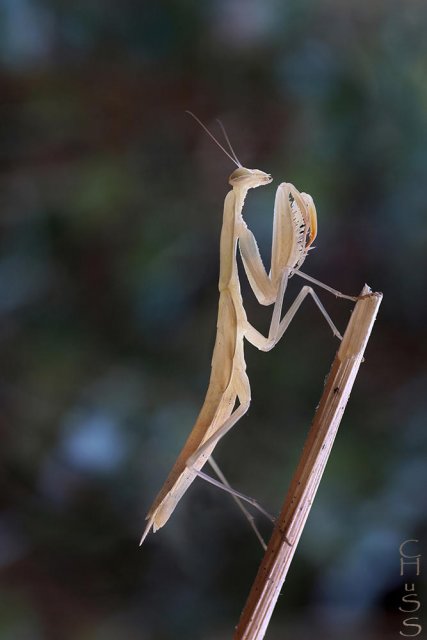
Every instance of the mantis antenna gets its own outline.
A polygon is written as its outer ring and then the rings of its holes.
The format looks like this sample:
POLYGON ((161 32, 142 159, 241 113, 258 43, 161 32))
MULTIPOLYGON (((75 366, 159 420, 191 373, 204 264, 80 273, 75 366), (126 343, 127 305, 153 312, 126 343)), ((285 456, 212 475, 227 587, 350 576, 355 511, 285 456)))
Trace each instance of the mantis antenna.
POLYGON ((227 133, 223 124, 218 118, 217 121, 223 133, 224 137, 225 138, 232 153, 239 166, 242 167, 242 165, 237 157, 237 156, 232 146, 227 133))
POLYGON ((228 137, 222 124, 218 121, 224 133, 227 142, 233 154, 233 156, 224 148, 209 130, 195 114, 190 111, 186 110, 185 112, 191 116, 204 130, 211 138, 217 145, 238 168, 242 167, 241 163, 239 162, 229 141, 228 137))

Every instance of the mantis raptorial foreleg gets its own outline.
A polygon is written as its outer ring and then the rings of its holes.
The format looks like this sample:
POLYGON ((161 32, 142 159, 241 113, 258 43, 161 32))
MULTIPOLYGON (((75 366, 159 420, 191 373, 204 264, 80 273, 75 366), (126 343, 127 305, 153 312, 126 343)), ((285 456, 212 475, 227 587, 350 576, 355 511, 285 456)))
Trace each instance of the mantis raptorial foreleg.
MULTIPOLYGON (((245 338, 263 351, 268 351, 280 340, 306 296, 311 296, 336 336, 341 336, 312 288, 304 286, 285 315, 281 319, 283 299, 289 277, 295 274, 312 282, 341 297, 353 299, 321 283, 299 271, 317 232, 317 219, 315 206, 310 196, 300 192, 291 184, 283 183, 277 188, 274 212, 271 261, 271 268, 268 274, 263 264, 255 238, 243 219, 243 205, 249 189, 270 183, 272 177, 262 171, 243 168, 230 145, 230 155, 204 126, 200 123, 225 153, 239 167, 230 175, 229 182, 232 187, 225 200, 220 246, 219 307, 217 325, 217 334, 212 361, 211 375, 206 398, 197 420, 172 470, 148 513, 148 522, 141 543, 152 526, 154 531, 163 526, 194 479, 198 475, 247 501, 248 497, 233 491, 227 483, 218 483, 201 471, 216 445, 247 411, 251 400, 250 386, 246 371, 243 346, 245 338), (264 336, 248 322, 241 294, 236 252, 238 246, 251 288, 260 304, 274 306, 268 337, 264 336), (235 408, 237 399, 240 404, 235 408)), ((258 508, 258 502, 248 499, 258 508)))

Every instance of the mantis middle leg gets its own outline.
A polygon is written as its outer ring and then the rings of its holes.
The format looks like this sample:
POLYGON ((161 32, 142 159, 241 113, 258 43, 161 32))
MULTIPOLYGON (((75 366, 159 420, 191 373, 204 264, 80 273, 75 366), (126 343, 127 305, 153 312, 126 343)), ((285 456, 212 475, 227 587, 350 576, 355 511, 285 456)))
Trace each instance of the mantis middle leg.
POLYGON ((270 351, 282 337, 298 310, 305 298, 310 295, 327 322, 335 336, 342 340, 342 337, 317 295, 310 286, 304 285, 289 309, 280 322, 276 322, 272 323, 268 337, 263 336, 257 329, 248 323, 245 335, 249 342, 262 351, 270 351))

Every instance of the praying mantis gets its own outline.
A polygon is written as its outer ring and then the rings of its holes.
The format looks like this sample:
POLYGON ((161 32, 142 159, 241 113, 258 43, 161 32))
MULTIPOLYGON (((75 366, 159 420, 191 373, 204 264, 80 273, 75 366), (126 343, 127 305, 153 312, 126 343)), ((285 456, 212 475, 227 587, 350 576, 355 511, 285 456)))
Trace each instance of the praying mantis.
POLYGON ((315 205, 310 195, 300 192, 290 183, 281 183, 276 192, 274 211, 270 272, 266 271, 254 236, 243 219, 243 207, 249 190, 271 183, 272 177, 262 170, 244 168, 235 154, 224 128, 220 124, 231 153, 226 150, 195 115, 188 112, 199 124, 237 167, 229 177, 230 190, 225 199, 220 245, 219 300, 216 337, 211 364, 211 374, 205 400, 192 430, 164 484, 154 501, 146 517, 148 522, 140 542, 141 545, 151 529, 155 532, 165 525, 179 502, 195 478, 199 476, 249 502, 262 511, 257 502, 230 488, 215 463, 210 462, 222 482, 215 480, 201 471, 217 444, 247 412, 252 400, 244 353, 245 339, 261 351, 270 351, 282 337, 306 296, 311 296, 335 336, 341 339, 341 335, 311 286, 304 285, 288 310, 281 318, 283 300, 289 278, 296 274, 338 296, 355 301, 356 297, 346 295, 301 272, 300 269, 317 234, 317 217, 315 205), (242 299, 237 260, 238 247, 249 283, 260 305, 274 305, 268 335, 265 336, 249 323, 242 299))

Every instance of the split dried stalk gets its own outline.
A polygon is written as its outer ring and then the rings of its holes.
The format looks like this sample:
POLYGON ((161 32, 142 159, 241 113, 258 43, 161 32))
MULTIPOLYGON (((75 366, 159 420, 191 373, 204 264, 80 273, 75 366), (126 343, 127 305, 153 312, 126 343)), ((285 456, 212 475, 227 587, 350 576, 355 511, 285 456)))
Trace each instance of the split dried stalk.
POLYGON ((336 434, 360 365, 382 298, 381 293, 373 293, 366 284, 354 309, 339 349, 336 355, 302 453, 301 458, 293 478, 280 515, 278 519, 234 636, 234 640, 263 640, 271 617, 309 513, 333 445, 336 434))

